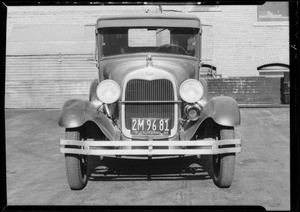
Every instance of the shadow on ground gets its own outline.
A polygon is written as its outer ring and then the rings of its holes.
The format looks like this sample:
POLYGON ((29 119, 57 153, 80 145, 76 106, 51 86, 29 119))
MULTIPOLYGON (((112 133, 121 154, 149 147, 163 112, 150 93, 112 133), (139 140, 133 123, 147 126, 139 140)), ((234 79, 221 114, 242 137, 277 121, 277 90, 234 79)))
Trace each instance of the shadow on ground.
POLYGON ((152 160, 145 159, 113 158, 107 157, 102 160, 99 159, 99 157, 89 156, 89 165, 88 169, 90 181, 145 181, 150 180, 154 181, 175 180, 206 180, 212 178, 211 160, 211 156, 203 156, 199 159, 196 157, 168 158, 166 159, 150 159, 152 160))

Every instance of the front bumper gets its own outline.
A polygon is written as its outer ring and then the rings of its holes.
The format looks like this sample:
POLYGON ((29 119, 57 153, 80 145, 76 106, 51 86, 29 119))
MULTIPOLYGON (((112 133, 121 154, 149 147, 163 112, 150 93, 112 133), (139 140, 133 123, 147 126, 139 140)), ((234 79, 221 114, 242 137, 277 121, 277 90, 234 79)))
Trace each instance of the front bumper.
POLYGON ((89 141, 70 140, 60 139, 60 153, 78 154, 85 155, 108 156, 134 156, 145 155, 149 156, 156 155, 211 155, 229 153, 237 153, 241 152, 241 139, 229 139, 219 140, 209 139, 201 140, 179 141, 89 141))

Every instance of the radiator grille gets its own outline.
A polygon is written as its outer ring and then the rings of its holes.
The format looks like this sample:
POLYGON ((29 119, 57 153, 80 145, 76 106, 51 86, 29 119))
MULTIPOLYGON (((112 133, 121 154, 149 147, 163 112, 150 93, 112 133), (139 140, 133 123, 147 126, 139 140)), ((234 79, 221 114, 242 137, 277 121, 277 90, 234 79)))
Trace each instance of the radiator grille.
MULTIPOLYGON (((169 80, 163 79, 149 81, 145 80, 136 79, 128 82, 126 89, 125 96, 125 101, 170 101, 174 100, 174 92, 172 84, 169 80)), ((172 130, 174 123, 174 103, 142 103, 136 104, 126 103, 125 108, 125 125, 128 130, 131 126, 131 118, 170 118, 170 127, 172 130)))

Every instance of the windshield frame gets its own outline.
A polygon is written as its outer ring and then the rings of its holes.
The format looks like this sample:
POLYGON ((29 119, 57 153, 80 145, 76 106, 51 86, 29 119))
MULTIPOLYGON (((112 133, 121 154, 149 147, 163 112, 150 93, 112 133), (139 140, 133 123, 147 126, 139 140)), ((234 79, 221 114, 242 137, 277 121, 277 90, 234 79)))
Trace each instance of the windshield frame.
MULTIPOLYGON (((179 56, 193 58, 197 58, 199 61, 200 59, 201 50, 200 52, 201 38, 201 29, 197 28, 192 28, 182 27, 184 29, 191 29, 195 31, 194 36, 195 48, 194 50, 195 52, 193 56, 189 55, 181 54, 170 53, 158 52, 139 52, 120 54, 109 55, 105 56, 103 53, 103 34, 102 30, 108 28, 98 28, 96 32, 96 42, 98 55, 98 59, 99 61, 103 58, 107 58, 123 56, 151 53, 151 54, 155 54, 167 56, 167 55, 172 56, 179 56)), ((148 27, 144 27, 136 26, 134 27, 121 27, 119 28, 130 29, 146 28, 148 27)), ((148 28, 160 28, 162 27, 152 27, 152 26, 148 28)), ((163 27, 166 28, 174 28, 175 30, 175 27, 163 27)), ((180 27, 176 27, 176 29, 179 29, 180 27)), ((112 29, 114 28, 113 26, 112 29)))

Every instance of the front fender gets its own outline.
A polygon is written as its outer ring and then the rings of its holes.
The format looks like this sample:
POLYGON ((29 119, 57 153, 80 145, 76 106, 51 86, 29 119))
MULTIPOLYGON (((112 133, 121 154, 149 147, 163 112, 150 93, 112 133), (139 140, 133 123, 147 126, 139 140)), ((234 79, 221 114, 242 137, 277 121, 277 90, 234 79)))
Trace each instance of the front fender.
POLYGON ((227 126, 236 126, 240 125, 241 120, 240 115, 240 111, 237 103, 233 98, 226 96, 218 96, 220 97, 215 97, 210 100, 204 107, 202 114, 203 115, 202 119, 204 118, 211 117, 214 121, 220 125, 227 126))
POLYGON ((86 114, 87 102, 86 100, 76 99, 71 99, 67 101, 66 101, 61 110, 60 111, 58 125, 59 123, 59 126, 67 128, 73 128, 81 126, 88 120, 88 118, 86 114))
POLYGON ((98 113, 95 107, 87 100, 75 99, 71 99, 66 102, 63 106, 60 112, 59 116, 59 120, 58 122, 59 126, 66 128, 73 128, 81 126, 88 121, 94 122, 100 129, 105 136, 110 140, 118 140, 120 135, 120 134, 116 126, 113 125, 112 121, 108 118, 102 113, 98 113))
POLYGON ((185 140, 189 140, 192 138, 203 121, 208 118, 212 118, 217 124, 225 126, 236 126, 240 125, 241 120, 240 115, 240 110, 239 110, 237 102, 232 98, 227 96, 218 96, 220 97, 215 97, 208 101, 203 108, 203 110, 197 122, 189 122, 184 126, 184 130, 181 134, 181 138, 185 140))

